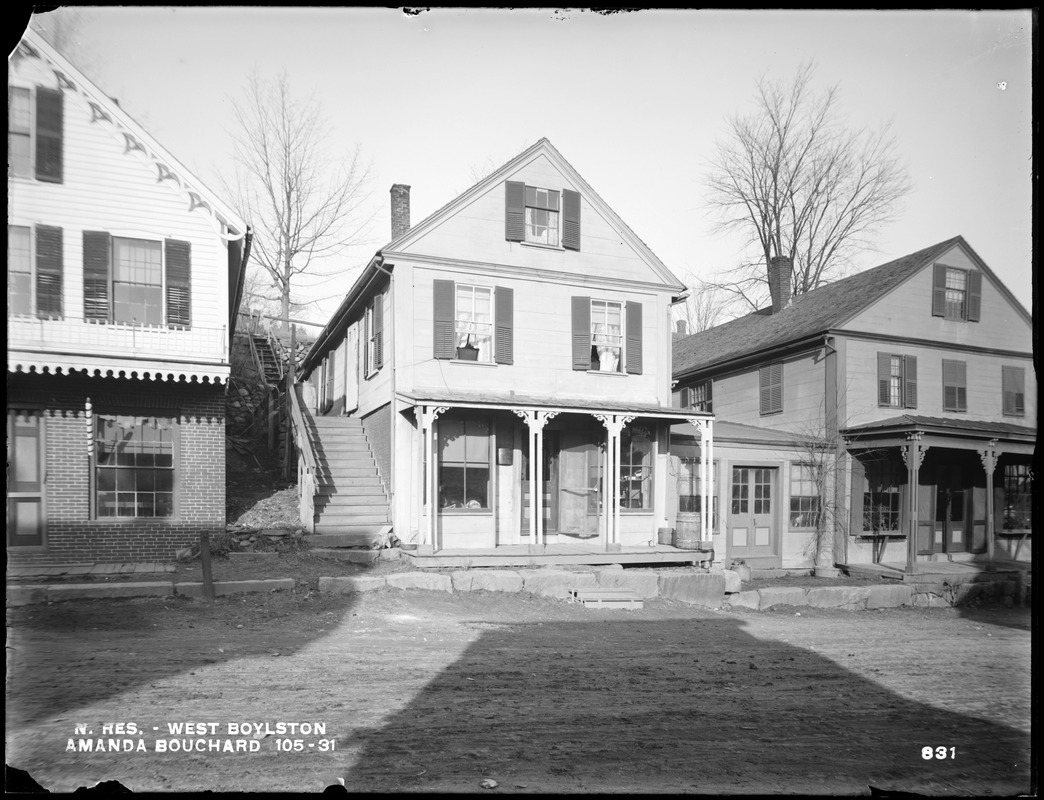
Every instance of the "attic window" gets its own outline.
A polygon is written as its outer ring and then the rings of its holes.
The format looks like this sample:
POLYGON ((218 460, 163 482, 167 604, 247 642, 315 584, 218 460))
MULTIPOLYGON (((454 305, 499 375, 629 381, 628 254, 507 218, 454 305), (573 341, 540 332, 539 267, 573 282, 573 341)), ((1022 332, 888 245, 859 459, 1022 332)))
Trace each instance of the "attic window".
POLYGON ((508 241, 521 242, 575 250, 580 250, 580 193, 566 189, 560 190, 529 186, 521 182, 507 181, 506 186, 506 237, 508 241))
POLYGON ((982 274, 976 270, 966 270, 938 263, 934 265, 933 280, 933 315, 950 320, 961 320, 978 323, 981 313, 981 292, 982 274))

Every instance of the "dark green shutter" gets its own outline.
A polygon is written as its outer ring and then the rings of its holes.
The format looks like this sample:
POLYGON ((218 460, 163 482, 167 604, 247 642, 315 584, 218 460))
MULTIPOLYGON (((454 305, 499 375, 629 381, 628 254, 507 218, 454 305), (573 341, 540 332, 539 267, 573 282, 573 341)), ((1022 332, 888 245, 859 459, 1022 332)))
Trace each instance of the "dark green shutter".
POLYGON ((374 302, 372 319, 373 321, 373 347, 374 369, 380 369, 383 365, 383 299, 384 295, 380 294, 375 297, 374 302))
POLYGON ((524 240, 525 195, 525 184, 521 182, 506 181, 506 240, 520 242, 524 240))
POLYGON ((36 91, 36 158, 35 170, 37 180, 61 183, 63 178, 63 100, 61 91, 38 87, 36 91))
POLYGON ((890 385, 890 378, 891 354, 879 352, 877 356, 878 364, 878 378, 879 406, 891 406, 890 385))
POLYGON ((946 266, 942 264, 934 264, 933 275, 933 293, 932 316, 945 316, 946 304, 946 266))
POLYGON ((572 327, 572 352, 573 370, 591 370, 591 304, 590 297, 582 296, 573 296, 572 303, 571 323, 572 327))
POLYGON ((36 315, 41 318, 60 318, 62 314, 63 256, 63 230, 59 227, 37 225, 36 230, 36 282, 37 300, 36 315))
POLYGON ((904 396, 903 401, 906 408, 917 408, 917 358, 913 356, 904 356, 903 361, 904 389, 904 396))
POLYGON ((513 289, 499 286, 495 288, 495 323, 496 327, 495 336, 495 359, 497 364, 513 364, 513 289))
POLYGON ((967 294, 967 309, 966 320, 976 322, 980 320, 981 308, 982 273, 977 270, 972 270, 968 272, 967 294))
POLYGON ((434 359, 453 359, 456 355, 455 316, 455 285, 453 281, 441 280, 434 280, 434 359))
POLYGON ((187 241, 167 239, 165 243, 167 325, 173 327, 191 327, 191 243, 187 241))
POLYGON ((626 373, 631 374, 642 374, 643 369, 642 354, 642 306, 639 302, 627 301, 626 306, 626 326, 627 330, 626 341, 626 373))
POLYGON ((563 190, 563 218, 562 243, 564 248, 579 251, 581 228, 580 222, 581 206, 579 193, 571 190, 563 190))
POLYGON ((109 296, 109 275, 111 251, 111 237, 107 232, 83 231, 84 300, 84 319, 89 320, 106 322, 110 319, 109 296))

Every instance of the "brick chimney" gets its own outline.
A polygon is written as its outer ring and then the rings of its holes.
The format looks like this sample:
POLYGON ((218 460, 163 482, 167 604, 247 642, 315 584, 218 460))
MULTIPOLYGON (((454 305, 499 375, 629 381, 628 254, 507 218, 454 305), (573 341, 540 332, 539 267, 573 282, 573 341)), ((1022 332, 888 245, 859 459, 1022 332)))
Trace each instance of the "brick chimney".
POLYGON ((769 259, 768 272, 768 278, 773 314, 777 313, 788 306, 791 300, 792 260, 790 256, 774 256, 769 259))
POLYGON ((398 238, 410 230, 410 185, 394 184, 390 189, 391 201, 391 225, 392 241, 398 238))
POLYGON ((687 320, 681 319, 676 321, 676 333, 683 335, 687 335, 687 320))

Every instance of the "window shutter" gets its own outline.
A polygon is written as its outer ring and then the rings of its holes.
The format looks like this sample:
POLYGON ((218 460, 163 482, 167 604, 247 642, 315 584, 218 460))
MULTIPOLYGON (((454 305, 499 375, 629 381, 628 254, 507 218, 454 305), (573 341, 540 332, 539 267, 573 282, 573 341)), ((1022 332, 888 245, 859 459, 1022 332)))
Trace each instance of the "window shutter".
POLYGON ((979 322, 981 314, 981 299, 982 273, 977 270, 970 270, 968 273, 967 296, 967 308, 966 319, 969 321, 979 322))
POLYGON ((521 182, 506 181, 506 240, 522 242, 524 238, 525 196, 525 184, 521 182))
POLYGON ((331 350, 328 354, 325 366, 325 400, 324 407, 328 408, 333 404, 334 398, 334 385, 336 370, 336 350, 331 350))
POLYGON ((59 227, 37 225, 36 230, 36 284, 37 298, 36 315, 41 318, 60 318, 62 314, 63 254, 63 230, 59 227))
POLYGON ((782 363, 777 363, 761 368, 759 372, 760 406, 760 414, 774 413, 782 410, 782 363))
POLYGON ((680 404, 681 408, 692 408, 694 401, 694 393, 692 387, 683 387, 680 394, 680 404))
POLYGON ((571 190, 563 190, 563 216, 562 243, 564 248, 579 251, 581 229, 580 220, 581 206, 579 193, 571 190))
POLYGON ((38 87, 36 91, 36 176, 38 180, 61 183, 63 179, 63 100, 61 91, 38 87))
POLYGON ((917 408, 917 358, 913 356, 904 356, 904 404, 906 408, 917 408))
POLYGON ((627 301, 626 306, 626 325, 627 329, 626 354, 626 370, 628 374, 642 374, 643 367, 642 358, 642 306, 639 302, 627 301))
POLYGON ((187 328, 191 326, 191 243, 187 241, 167 239, 165 243, 167 326, 187 328))
POLYGON ((709 413, 713 411, 713 379, 708 379, 705 383, 705 406, 703 410, 709 413))
POLYGON ((946 299, 945 290, 946 266, 938 263, 934 265, 933 278, 933 295, 932 316, 945 316, 946 299))
POLYGON ((877 357, 878 364, 879 406, 890 406, 890 374, 891 354, 878 352, 877 357))
POLYGON ((381 369, 383 366, 383 301, 384 295, 383 293, 376 296, 374 300, 372 320, 373 318, 373 357, 374 361, 373 365, 374 369, 381 369))
POLYGON ((495 314, 496 320, 495 343, 495 359, 497 364, 513 364, 513 289, 499 286, 495 288, 495 314))
POLYGON ((434 280, 434 359, 453 359, 456 354, 455 317, 455 282, 446 280, 434 280))
POLYGON ((83 231, 84 300, 84 319, 107 322, 110 316, 109 305, 109 273, 111 246, 111 237, 107 232, 83 231))
POLYGON ((584 296, 573 296, 572 301, 572 352, 573 370, 589 370, 591 366, 591 318, 590 297, 584 296))

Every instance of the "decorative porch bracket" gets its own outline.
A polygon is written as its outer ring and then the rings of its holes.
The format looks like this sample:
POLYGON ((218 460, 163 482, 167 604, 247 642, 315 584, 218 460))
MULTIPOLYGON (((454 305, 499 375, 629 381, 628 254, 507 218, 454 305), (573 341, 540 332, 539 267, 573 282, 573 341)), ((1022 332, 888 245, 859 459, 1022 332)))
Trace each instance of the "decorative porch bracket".
POLYGON ((994 525, 994 475, 999 457, 1002 453, 996 448, 997 440, 993 438, 987 442, 987 447, 978 450, 986 475, 986 529, 987 551, 987 571, 993 571, 994 525))
POLYGON ((908 444, 900 446, 905 465, 908 471, 908 479, 910 502, 909 510, 910 514, 909 524, 906 573, 911 574, 916 573, 916 559, 918 520, 918 496, 919 470, 928 449, 928 445, 922 445, 921 440, 923 435, 920 431, 907 434, 908 444))
POLYGON ((526 422, 528 428, 529 440, 530 526, 531 541, 533 545, 544 545, 545 534, 543 517, 544 511, 544 501, 542 488, 543 480, 543 429, 547 423, 560 413, 556 410, 548 411, 513 409, 514 413, 526 422))
POLYGON ((422 405, 414 407, 421 430, 421 435, 423 454, 425 495, 427 495, 427 501, 424 506, 424 512, 425 522, 422 533, 422 540, 420 544, 434 547, 436 527, 435 523, 436 497, 437 485, 436 481, 437 475, 434 465, 435 452, 434 427, 438 417, 443 413, 448 410, 448 406, 431 406, 422 405))
POLYGON ((621 543, 620 538, 620 437, 623 427, 633 421, 634 415, 593 414, 595 418, 602 422, 607 431, 607 439, 605 473, 605 481, 608 491, 605 498, 606 508, 606 549, 619 549, 621 543))
POLYGON ((713 522, 712 503, 714 489, 713 485, 713 419, 705 418, 688 418, 688 422, 699 430, 701 439, 700 458, 701 514, 701 542, 712 542, 712 526, 713 522))

